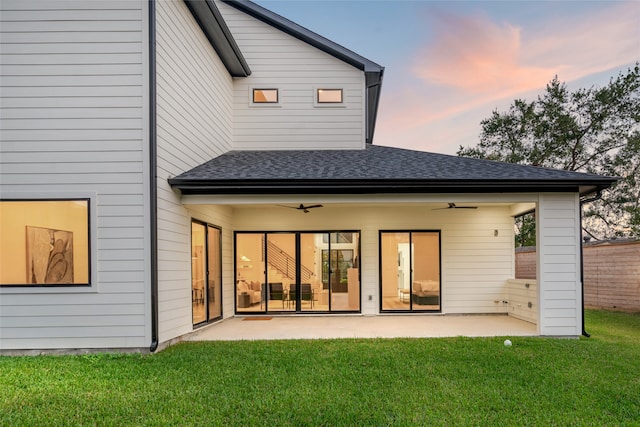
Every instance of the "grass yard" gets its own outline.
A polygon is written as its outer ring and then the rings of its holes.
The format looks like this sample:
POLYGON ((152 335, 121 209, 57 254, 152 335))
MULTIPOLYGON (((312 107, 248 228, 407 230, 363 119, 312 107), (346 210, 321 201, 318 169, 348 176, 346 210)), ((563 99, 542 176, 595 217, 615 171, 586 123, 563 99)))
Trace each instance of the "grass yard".
POLYGON ((0 357, 0 426, 158 425, 292 426, 419 425, 625 425, 640 426, 640 314, 587 311, 587 329, 593 337, 581 340, 514 338, 512 347, 503 346, 504 338, 402 339, 182 343, 155 355, 113 355, 0 357))

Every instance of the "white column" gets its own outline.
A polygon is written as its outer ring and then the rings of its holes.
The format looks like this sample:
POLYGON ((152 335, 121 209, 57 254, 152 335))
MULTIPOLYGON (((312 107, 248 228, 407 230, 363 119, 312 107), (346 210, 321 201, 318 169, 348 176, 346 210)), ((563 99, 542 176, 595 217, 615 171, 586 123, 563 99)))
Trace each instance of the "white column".
POLYGON ((582 293, 580 279, 580 230, 579 197, 577 193, 555 193, 553 194, 540 194, 536 212, 537 248, 538 307, 538 331, 540 335, 557 336, 580 336, 582 327, 582 313, 581 309, 582 293))

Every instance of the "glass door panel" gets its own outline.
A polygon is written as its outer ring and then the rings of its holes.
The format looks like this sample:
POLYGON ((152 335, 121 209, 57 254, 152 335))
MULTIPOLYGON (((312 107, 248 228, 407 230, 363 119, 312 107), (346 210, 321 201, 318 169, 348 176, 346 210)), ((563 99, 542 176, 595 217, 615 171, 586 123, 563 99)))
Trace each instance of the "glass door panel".
POLYGON ((330 249, 325 252, 324 257, 329 262, 329 272, 328 277, 330 284, 329 288, 331 293, 331 311, 355 311, 359 310, 360 302, 360 294, 359 271, 356 261, 359 253, 359 233, 342 233, 331 233, 330 243, 331 241, 330 249))
POLYGON ((440 265, 439 242, 439 232, 415 232, 411 234, 411 239, 414 249, 414 255, 412 258, 412 269, 413 273, 412 286, 412 309, 415 311, 432 311, 440 309, 440 265))
POLYGON ((266 308, 266 297, 267 288, 265 278, 266 271, 265 266, 265 242, 263 233, 237 233, 236 238, 236 304, 237 312, 263 312, 266 308))
POLYGON ((410 279, 411 275, 410 268, 409 233, 399 232, 386 232, 381 234, 380 242, 381 248, 381 279, 382 287, 381 294, 382 310, 400 310, 402 311, 410 309, 410 279))
POLYGON ((324 312, 329 311, 328 289, 323 289, 322 274, 322 262, 321 257, 323 242, 328 233, 300 233, 300 283, 299 290, 300 310, 303 312, 324 312))
POLYGON ((359 267, 360 251, 359 245, 360 241, 360 237, 359 233, 351 233, 353 238, 351 243, 353 249, 347 249, 343 257, 343 263, 338 265, 339 269, 346 269, 347 289, 347 304, 345 310, 348 311, 359 311, 361 298, 360 291, 360 271, 359 267), (348 253, 349 257, 346 256, 348 253))
POLYGON ((205 236, 206 230, 203 224, 192 222, 191 245, 192 275, 192 323, 195 325, 207 321, 205 302, 205 296, 206 292, 205 288, 206 272, 205 243, 205 236))
POLYGON ((222 300, 221 296, 222 290, 221 246, 221 230, 215 227, 208 225, 207 230, 208 271, 208 281, 207 297, 208 303, 208 320, 212 320, 222 316, 222 300))
POLYGON ((267 246, 266 269, 268 288, 268 294, 267 311, 296 311, 297 307, 297 276, 296 233, 269 233, 267 236, 267 246))

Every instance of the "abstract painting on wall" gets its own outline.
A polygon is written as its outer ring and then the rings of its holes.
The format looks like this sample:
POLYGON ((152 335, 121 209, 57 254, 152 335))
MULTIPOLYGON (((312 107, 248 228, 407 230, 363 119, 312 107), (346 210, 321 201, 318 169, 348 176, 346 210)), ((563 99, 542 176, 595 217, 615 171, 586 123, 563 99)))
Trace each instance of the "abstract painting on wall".
POLYGON ((33 284, 73 284, 73 232, 39 227, 26 226, 27 242, 27 282, 33 284))

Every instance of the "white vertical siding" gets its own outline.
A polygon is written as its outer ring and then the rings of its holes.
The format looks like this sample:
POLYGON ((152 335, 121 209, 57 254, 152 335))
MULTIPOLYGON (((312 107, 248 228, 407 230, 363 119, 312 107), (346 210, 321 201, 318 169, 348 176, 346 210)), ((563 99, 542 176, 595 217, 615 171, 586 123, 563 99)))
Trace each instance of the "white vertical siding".
POLYGON ((537 268, 539 311, 539 320, 538 327, 541 335, 570 336, 577 336, 581 334, 581 318, 580 255, 579 251, 580 245, 579 203, 578 195, 574 193, 566 194, 544 194, 540 195, 536 217, 538 257, 537 268))
MULTIPOLYGON (((222 227, 225 248, 230 244, 229 209, 217 208, 205 213, 197 211, 189 212, 181 203, 179 195, 170 188, 167 179, 178 175, 231 149, 233 125, 232 102, 232 79, 183 1, 162 0, 157 3, 156 23, 157 27, 157 139, 158 161, 158 254, 159 276, 159 336, 162 343, 192 330, 191 286, 190 223, 192 217, 222 227)), ((232 310, 225 309, 225 315, 232 314, 232 310)), ((224 295, 226 302, 233 295, 224 295)))
POLYGON ((223 3, 216 2, 252 71, 251 77, 234 80, 234 149, 258 150, 263 149, 350 149, 365 148, 365 105, 364 96, 365 84, 363 72, 297 39, 223 3), (343 88, 344 107, 314 107, 314 87, 343 88), (279 106, 250 106, 251 87, 266 88, 279 88, 279 106))
POLYGON ((31 1, 3 0, 0 4, 2 112, 0 127, 1 151, 0 180, 3 197, 32 198, 61 195, 68 197, 91 195, 93 247, 91 253, 94 282, 90 288, 1 288, 0 299, 0 349, 26 349, 120 347, 148 347, 150 343, 148 273, 148 144, 145 130, 148 122, 146 78, 148 66, 147 41, 148 34, 147 3, 143 1, 31 1))

